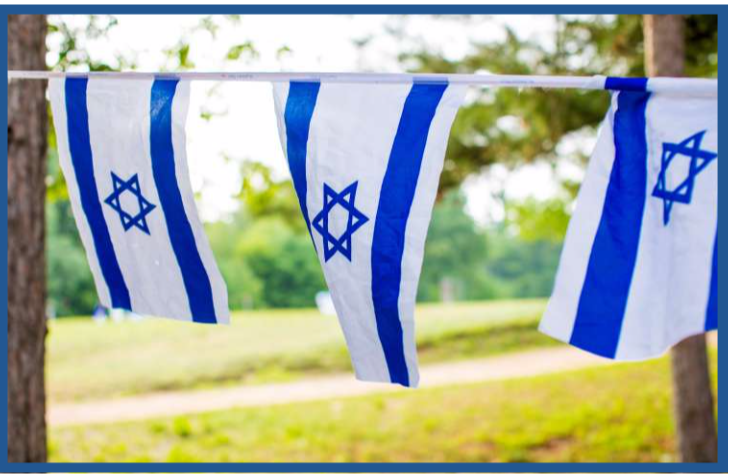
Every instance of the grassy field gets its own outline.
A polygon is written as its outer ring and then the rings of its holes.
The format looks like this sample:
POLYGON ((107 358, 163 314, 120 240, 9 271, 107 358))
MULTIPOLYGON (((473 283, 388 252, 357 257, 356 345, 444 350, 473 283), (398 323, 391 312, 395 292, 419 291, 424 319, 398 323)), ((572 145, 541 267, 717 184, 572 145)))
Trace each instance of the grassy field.
MULTIPOLYGON (((150 319, 134 322, 96 324, 88 318, 66 318, 50 322, 48 345, 47 382, 51 402, 114 397, 156 391, 200 388, 233 383, 258 383, 289 380, 313 374, 352 370, 337 318, 321 316, 314 310, 240 312, 234 315, 231 328, 191 324, 159 319, 150 319)), ((553 340, 536 331, 536 325, 545 305, 544 299, 481 303, 465 303, 449 305, 421 305, 417 311, 417 336, 421 363, 426 363, 482 356, 552 344, 553 340)))
MULTIPOLYGON (((51 430, 50 455, 51 461, 169 461, 174 462, 221 461, 606 461, 650 462, 675 460, 673 426, 671 415, 669 361, 665 358, 649 362, 621 364, 529 379, 400 392, 392 394, 255 409, 242 409, 192 416, 131 423, 51 430)), ((716 388, 716 354, 712 353, 711 362, 714 384, 716 388)))

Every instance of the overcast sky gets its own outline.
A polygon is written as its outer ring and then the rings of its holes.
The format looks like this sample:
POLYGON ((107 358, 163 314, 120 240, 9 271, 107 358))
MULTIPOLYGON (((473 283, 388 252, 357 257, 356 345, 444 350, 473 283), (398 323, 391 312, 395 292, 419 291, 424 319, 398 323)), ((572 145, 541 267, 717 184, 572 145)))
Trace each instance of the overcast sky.
MULTIPOLYGON (((168 61, 164 52, 184 37, 191 45, 190 57, 197 71, 357 71, 402 72, 395 56, 407 45, 385 32, 387 28, 402 24, 409 34, 441 50, 448 57, 459 58, 468 50, 471 40, 493 40, 502 38, 502 29, 496 26, 497 21, 509 23, 521 35, 549 39, 554 27, 552 16, 530 15, 474 18, 469 26, 457 21, 430 17, 412 17, 408 19, 379 15, 349 16, 323 15, 268 15, 242 16, 237 24, 221 20, 215 39, 206 31, 194 29, 202 17, 194 15, 119 15, 119 24, 105 37, 83 44, 94 59, 112 60, 118 52, 135 60, 140 71, 159 71, 168 61), (251 41, 259 53, 259 58, 234 62, 224 60, 230 46, 251 41), (359 49, 353 40, 369 39, 368 47, 359 49), (281 54, 282 47, 287 47, 292 52, 281 54)), ((235 210, 238 203, 234 197, 240 186, 240 165, 243 160, 260 161, 275 169, 280 177, 289 177, 286 163, 278 139, 270 84, 194 82, 187 128, 189 147, 188 156, 194 190, 200 194, 199 205, 204 220, 218 219, 235 210), (203 109, 216 115, 209 122, 199 117, 203 109)), ((501 210, 492 196, 504 189, 508 197, 520 198, 529 195, 545 199, 555 191, 556 185, 549 165, 533 165, 509 174, 499 167, 467 181, 464 188, 468 196, 468 211, 480 222, 501 219, 501 210)), ((49 42, 49 63, 53 65, 59 46, 57 39, 51 36, 49 42)), ((69 24, 84 25, 86 18, 67 15, 62 18, 69 24)), ((570 166, 564 174, 577 173, 570 166)))

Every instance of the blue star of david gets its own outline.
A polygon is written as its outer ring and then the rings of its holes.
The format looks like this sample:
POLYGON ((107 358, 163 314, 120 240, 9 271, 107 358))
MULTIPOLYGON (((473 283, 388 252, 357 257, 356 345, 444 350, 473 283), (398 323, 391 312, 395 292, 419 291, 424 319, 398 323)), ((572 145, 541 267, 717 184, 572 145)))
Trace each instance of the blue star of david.
POLYGON ((111 174, 113 186, 113 192, 106 198, 104 202, 114 209, 120 216, 121 223, 125 231, 135 227, 150 235, 149 227, 146 221, 146 217, 156 206, 145 199, 142 195, 137 174, 134 174, 129 180, 125 181, 113 172, 111 174), (128 191, 137 197, 138 205, 137 213, 133 215, 123 209, 120 202, 120 198, 123 193, 128 191))
POLYGON ((652 196, 662 199, 664 207, 664 225, 669 224, 673 203, 689 204, 692 199, 695 177, 717 157, 716 153, 701 149, 702 139, 706 131, 702 130, 679 143, 663 143, 661 169, 658 176, 657 182, 652 192, 652 196), (677 186, 673 189, 668 189, 666 173, 672 161, 679 156, 685 156, 689 158, 689 168, 687 177, 677 186))
POLYGON ((328 184, 324 183, 324 201, 322 210, 316 215, 312 222, 313 227, 323 237, 323 246, 326 262, 334 255, 339 252, 351 262, 351 238, 354 232, 367 222, 369 219, 355 207, 355 200, 358 181, 355 181, 339 193, 335 192, 328 184), (329 212, 337 205, 343 207, 348 213, 348 217, 346 229, 339 238, 331 234, 329 228, 329 212))

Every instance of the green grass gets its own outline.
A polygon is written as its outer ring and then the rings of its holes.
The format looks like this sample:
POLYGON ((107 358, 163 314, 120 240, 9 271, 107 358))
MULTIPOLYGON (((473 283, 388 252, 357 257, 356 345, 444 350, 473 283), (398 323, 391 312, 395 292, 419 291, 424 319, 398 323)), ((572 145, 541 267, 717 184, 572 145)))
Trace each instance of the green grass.
MULTIPOLYGON (((254 409, 240 409, 199 415, 120 424, 55 429, 51 431, 50 461, 174 461, 178 462, 289 461, 458 461, 475 462, 498 461, 544 461, 651 462, 676 460, 671 412, 669 362, 665 358, 648 362, 620 364, 528 379, 467 385, 436 389, 424 389, 351 399, 324 401, 254 409)), ((716 388, 716 355, 713 351, 711 361, 714 384, 716 388)))
MULTIPOLYGON (((51 322, 48 343, 47 379, 49 395, 52 402, 116 397, 156 391, 194 389, 233 383, 258 383, 291 380, 308 375, 352 370, 337 318, 320 316, 315 310, 283 310, 277 311, 259 311, 235 314, 231 327, 190 324, 160 319, 148 319, 138 322, 96 324, 88 318, 65 318, 51 322)), ((536 325, 545 305, 544 299, 444 305, 420 305, 417 311, 417 333, 420 362, 427 363, 482 356, 552 344, 553 340, 536 331, 536 325)))

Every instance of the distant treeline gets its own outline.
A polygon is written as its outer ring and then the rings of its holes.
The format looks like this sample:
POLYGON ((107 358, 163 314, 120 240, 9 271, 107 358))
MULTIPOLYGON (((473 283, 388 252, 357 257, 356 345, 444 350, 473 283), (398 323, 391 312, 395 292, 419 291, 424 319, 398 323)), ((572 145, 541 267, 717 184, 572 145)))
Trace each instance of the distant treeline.
MULTIPOLYGON (((457 190, 449 193, 436 205, 429 231, 418 297, 420 301, 498 299, 548 296, 550 292, 560 250, 558 243, 540 239, 527 240, 515 235, 504 226, 482 228, 466 213, 464 197, 457 190)), ((311 307, 315 305, 315 294, 326 287, 313 246, 301 217, 289 212, 250 212, 245 201, 240 211, 226 221, 207 224, 207 232, 215 255, 228 287, 230 306, 233 310, 255 308, 294 307, 311 307)), ((49 201, 47 208, 48 230, 47 234, 49 310, 58 316, 90 314, 97 303, 96 292, 67 199, 49 201)))

